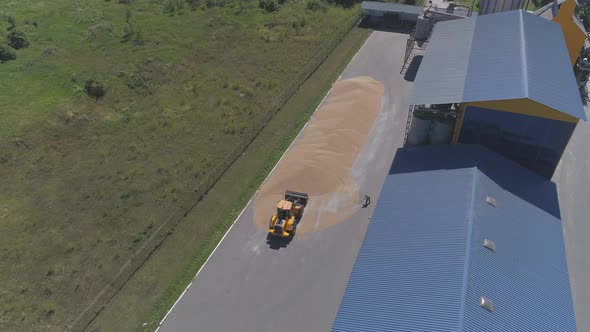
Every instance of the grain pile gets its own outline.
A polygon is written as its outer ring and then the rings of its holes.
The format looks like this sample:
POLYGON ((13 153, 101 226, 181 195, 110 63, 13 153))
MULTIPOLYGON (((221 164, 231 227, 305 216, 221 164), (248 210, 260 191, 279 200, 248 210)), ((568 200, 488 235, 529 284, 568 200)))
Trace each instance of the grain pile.
POLYGON ((380 83, 369 77, 359 77, 340 81, 333 86, 326 105, 318 109, 300 137, 277 166, 273 174, 262 187, 255 198, 254 213, 256 224, 262 228, 267 228, 269 219, 275 211, 277 201, 283 198, 285 190, 291 190, 308 193, 310 198, 303 217, 297 229, 299 235, 331 226, 346 219, 359 208, 359 191, 351 176, 352 166, 361 149, 366 142, 374 121, 380 110, 383 87, 380 83))

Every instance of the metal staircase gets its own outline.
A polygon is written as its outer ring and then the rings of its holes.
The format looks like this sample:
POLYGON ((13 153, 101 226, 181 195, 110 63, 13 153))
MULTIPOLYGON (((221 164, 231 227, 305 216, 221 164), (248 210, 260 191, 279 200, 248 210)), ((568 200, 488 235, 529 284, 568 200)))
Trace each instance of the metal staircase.
POLYGON ((404 136, 403 143, 402 147, 406 147, 408 137, 411 125, 412 118, 413 114, 413 110, 414 106, 412 105, 410 105, 408 110, 408 114, 406 126, 404 136))
POLYGON ((401 69, 400 74, 404 75, 415 57, 419 55, 424 56, 426 49, 432 35, 436 22, 434 22, 432 28, 429 33, 428 37, 424 41, 420 41, 416 40, 415 36, 416 28, 413 29, 407 41, 403 64, 401 69))

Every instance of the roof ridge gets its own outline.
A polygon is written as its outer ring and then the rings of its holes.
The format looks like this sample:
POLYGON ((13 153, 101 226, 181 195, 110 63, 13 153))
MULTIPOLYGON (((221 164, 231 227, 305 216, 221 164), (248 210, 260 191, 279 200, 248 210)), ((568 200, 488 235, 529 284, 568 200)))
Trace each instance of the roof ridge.
POLYGON ((529 99, 528 75, 528 67, 527 60, 526 43, 525 36, 523 10, 519 10, 520 35, 521 43, 521 49, 522 73, 524 96, 529 99))
POLYGON ((463 328, 466 296, 470 260, 471 244, 473 228, 473 223, 475 212, 475 199, 479 176, 479 169, 476 167, 472 167, 472 185, 469 206, 468 213, 466 217, 468 223, 467 228, 467 233, 465 249, 465 261, 463 270, 460 300, 461 301, 458 322, 458 332, 462 332, 463 328))

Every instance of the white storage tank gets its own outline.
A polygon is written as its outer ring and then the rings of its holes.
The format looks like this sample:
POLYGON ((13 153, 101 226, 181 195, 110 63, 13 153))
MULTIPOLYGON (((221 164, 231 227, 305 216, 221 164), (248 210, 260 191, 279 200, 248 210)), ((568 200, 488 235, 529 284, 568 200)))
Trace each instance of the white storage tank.
POLYGON ((453 130, 455 121, 448 119, 434 119, 432 125, 432 129, 430 133, 430 137, 429 144, 433 145, 438 144, 446 144, 451 143, 453 130))
POLYGON ((426 145, 429 141, 430 129, 432 122, 432 120, 423 117, 417 116, 414 114, 412 118, 410 129, 408 133, 407 144, 412 146, 417 145, 426 145))

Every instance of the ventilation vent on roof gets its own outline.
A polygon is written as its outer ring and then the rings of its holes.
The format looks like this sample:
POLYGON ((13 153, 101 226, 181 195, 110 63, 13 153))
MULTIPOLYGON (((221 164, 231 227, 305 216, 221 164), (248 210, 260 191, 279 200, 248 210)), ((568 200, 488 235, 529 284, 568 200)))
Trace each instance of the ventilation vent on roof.
POLYGON ((486 198, 486 203, 487 203, 495 207, 496 207, 496 202, 495 198, 488 196, 486 198))
POLYGON ((484 239, 484 241, 483 246, 488 249, 494 252, 496 251, 496 247, 495 243, 487 239, 484 239))
POLYGON ((481 297, 480 300, 480 306, 484 308, 490 312, 493 312, 494 310, 494 302, 490 299, 485 297, 481 297))

